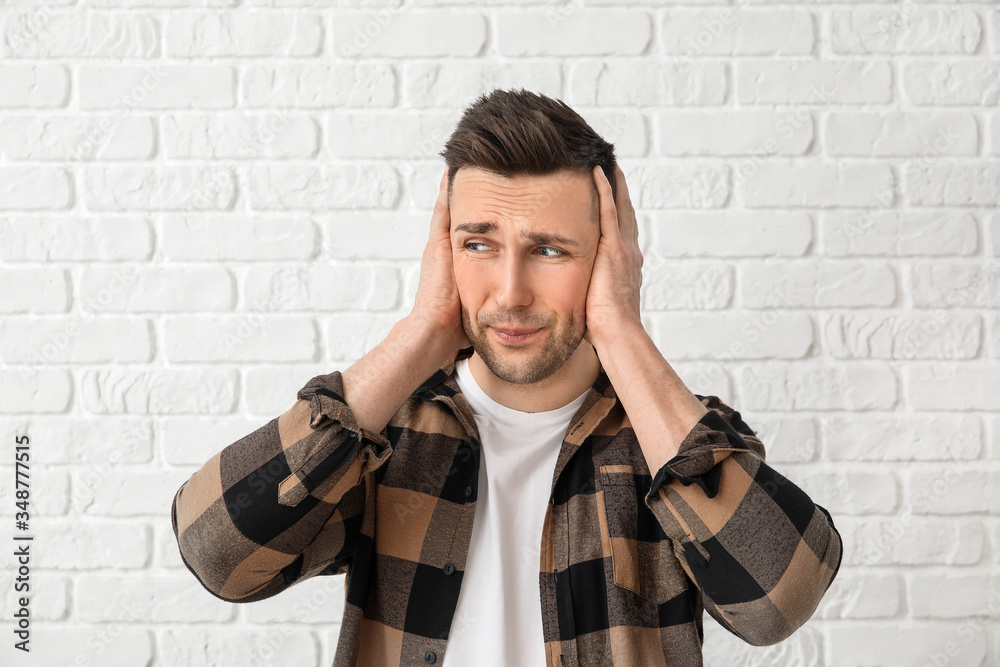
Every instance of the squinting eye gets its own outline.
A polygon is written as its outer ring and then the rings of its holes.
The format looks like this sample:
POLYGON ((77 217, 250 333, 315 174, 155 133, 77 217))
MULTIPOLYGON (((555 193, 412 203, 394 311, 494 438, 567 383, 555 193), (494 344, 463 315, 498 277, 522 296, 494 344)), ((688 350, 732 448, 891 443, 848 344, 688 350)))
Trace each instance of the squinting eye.
POLYGON ((554 257, 562 255, 563 253, 562 251, 551 247, 540 247, 539 250, 544 256, 554 257))
POLYGON ((486 244, 482 243, 474 242, 467 242, 464 247, 475 252, 479 251, 486 247, 486 244))

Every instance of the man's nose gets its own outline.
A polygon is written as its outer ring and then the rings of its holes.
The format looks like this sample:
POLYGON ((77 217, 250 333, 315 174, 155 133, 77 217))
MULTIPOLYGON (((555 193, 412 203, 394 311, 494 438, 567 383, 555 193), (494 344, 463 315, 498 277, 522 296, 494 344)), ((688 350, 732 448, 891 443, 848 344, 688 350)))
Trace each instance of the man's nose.
POLYGON ((500 306, 509 309, 521 308, 531 304, 532 296, 528 271, 522 260, 516 256, 508 255, 502 262, 495 299, 500 306))

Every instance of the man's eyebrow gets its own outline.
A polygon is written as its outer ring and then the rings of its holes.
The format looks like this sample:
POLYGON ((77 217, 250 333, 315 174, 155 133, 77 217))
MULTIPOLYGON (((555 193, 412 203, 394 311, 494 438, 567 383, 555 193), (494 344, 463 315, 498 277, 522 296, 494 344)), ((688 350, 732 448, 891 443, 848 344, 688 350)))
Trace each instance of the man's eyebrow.
POLYGON ((577 241, 568 237, 550 233, 531 232, 522 234, 522 238, 539 245, 562 245, 567 246, 580 247, 581 244, 577 241))
MULTIPOLYGON (((522 238, 532 243, 539 245, 560 245, 576 247, 580 247, 581 243, 571 238, 552 233, 540 232, 527 232, 522 234, 522 238)), ((463 232, 471 234, 496 234, 498 230, 497 224, 490 222, 476 222, 474 223, 462 223, 456 226, 453 231, 456 234, 463 232)))
POLYGON ((453 231, 454 233, 465 232, 471 234, 480 234, 495 233, 497 230, 497 226, 495 223, 487 222, 477 222, 475 223, 462 223, 454 227, 453 231))

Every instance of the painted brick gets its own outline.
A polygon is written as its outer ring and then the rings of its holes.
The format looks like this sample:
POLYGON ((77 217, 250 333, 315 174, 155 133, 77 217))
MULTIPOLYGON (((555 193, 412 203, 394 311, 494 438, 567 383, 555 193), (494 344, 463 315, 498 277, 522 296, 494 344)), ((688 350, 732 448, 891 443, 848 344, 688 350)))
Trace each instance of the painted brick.
POLYGON ((310 218, 299 216, 253 216, 185 213, 162 215, 158 233, 162 253, 168 260, 220 260, 257 261, 271 259, 308 259, 316 253, 317 237, 315 228, 310 218))
POLYGON ((767 358, 782 359, 803 358, 813 345, 813 328, 811 318, 806 314, 781 312, 763 322, 758 312, 736 312, 728 311, 724 314, 705 313, 659 314, 651 316, 654 339, 663 341, 663 349, 669 349, 672 360, 714 358, 721 354, 728 359, 758 359, 767 358))
POLYGON ((70 71, 62 65, 36 64, 5 64, 0 64, 0 108, 28 107, 33 109, 64 106, 68 100, 70 84, 70 71))
POLYGON ((200 12, 178 11, 170 14, 166 22, 165 31, 167 56, 175 58, 276 56, 315 56, 322 50, 323 36, 322 18, 318 15, 299 12, 290 13, 280 12, 200 12))
POLYGON ((234 304, 234 282, 231 273, 227 269, 162 266, 134 267, 116 268, 90 268, 83 271, 80 282, 80 295, 89 310, 96 312, 127 312, 131 313, 216 311, 231 310, 234 304))
POLYGON ((7 363, 30 364, 93 364, 119 362, 150 362, 153 355, 153 338, 152 323, 141 319, 103 318, 30 319, 9 317, 0 322, 0 355, 7 363))
MULTIPOLYGON (((191 475, 187 470, 166 470, 146 471, 133 469, 127 466, 116 466, 98 484, 88 478, 88 472, 73 472, 74 498, 74 509, 77 513, 94 516, 122 516, 126 517, 149 516, 161 516, 164 508, 169 508, 176 491, 191 475)), ((99 620, 112 620, 107 617, 99 620)))
POLYGON ((73 161, 112 160, 142 160, 154 157, 156 128, 152 117, 135 115, 121 116, 9 116, 0 119, 0 151, 10 159, 21 160, 69 160, 73 161))
POLYGON ((399 278, 395 269, 385 266, 355 266, 323 264, 293 268, 261 266, 251 267, 246 273, 244 287, 246 303, 254 307, 268 307, 268 310, 281 311, 309 310, 314 311, 367 310, 387 310, 395 306, 399 287, 399 278))
POLYGON ((241 104, 251 108, 300 108, 311 109, 333 107, 388 107, 395 103, 396 74, 391 66, 380 64, 331 64, 275 65, 263 64, 248 64, 241 76, 241 104))
POLYGON ((741 305, 752 308, 769 308, 773 309, 890 306, 896 300, 896 278, 891 266, 881 262, 813 262, 789 261, 740 267, 739 298, 741 305))
POLYGON ((904 314, 874 313, 830 313, 821 317, 820 325, 824 346, 835 359, 971 359, 977 357, 982 346, 982 320, 978 314, 940 310, 933 313, 904 314))
POLYGON ((819 224, 823 254, 832 257, 863 256, 891 256, 970 255, 975 253, 979 246, 978 222, 970 213, 959 211, 903 211, 878 208, 872 210, 842 211, 829 211, 821 213, 819 224))
POLYGON ((807 410, 839 410, 860 411, 893 409, 898 399, 897 380, 890 368, 858 364, 843 364, 835 367, 800 363, 794 364, 776 362, 744 366, 738 370, 738 383, 743 409, 796 411, 807 410))
POLYGON ((900 112, 882 113, 846 113, 834 112, 827 115, 824 131, 826 147, 830 155, 883 156, 922 156, 926 158, 948 155, 977 155, 980 139, 976 118, 971 114, 937 113, 933 114, 900 112))
POLYGON ((456 113, 410 114, 401 115, 397 112, 367 112, 345 114, 335 113, 327 117, 327 148, 330 155, 337 159, 374 159, 392 157, 404 157, 411 160, 435 158, 454 129, 460 117, 456 113))
POLYGON ((164 339, 163 343, 164 357, 171 362, 251 362, 262 361, 275 362, 312 361, 317 353, 317 334, 312 319, 297 317, 276 317, 268 310, 211 318, 188 316, 168 317, 163 323, 164 339), (279 347, 273 344, 276 339, 283 341, 279 347))
POLYGON ((134 109, 148 109, 231 108, 235 102, 235 73, 231 67, 223 65, 188 65, 156 63, 144 66, 122 65, 82 65, 78 72, 79 88, 78 92, 80 109, 112 109, 122 113, 129 113, 134 109))
POLYGON ((570 67, 567 102, 572 105, 629 106, 695 106, 720 105, 728 101, 729 69, 724 62, 676 62, 656 63, 637 60, 607 61, 593 61, 585 60, 570 67))
POLYGON ((72 296, 70 277, 65 270, 50 268, 0 268, 0 283, 5 287, 0 293, 0 312, 7 314, 48 313, 66 312, 70 308, 72 296))
POLYGON ((662 51, 667 54, 683 54, 691 57, 729 55, 806 55, 812 53, 815 39, 812 14, 801 11, 744 11, 725 8, 720 10, 672 10, 665 12, 662 22, 662 51), (782 35, 781 40, 775 39, 775 35, 782 35))
POLYGON ((1000 165, 987 162, 977 163, 956 163, 936 160, 932 162, 914 163, 903 169, 903 184, 904 196, 908 204, 919 206, 979 206, 996 207, 1000 206, 1000 165))
POLYGON ((499 12, 494 17, 498 52, 504 56, 514 57, 537 56, 619 56, 638 55, 645 51, 650 40, 652 28, 649 14, 637 11, 593 10, 582 9, 563 15, 537 11, 499 12), (606 26, 615 26, 609 31, 606 26))
POLYGON ((892 100, 892 69, 889 62, 881 60, 851 61, 776 60, 778 61, 748 59, 737 62, 736 83, 736 100, 742 104, 799 104, 817 107, 833 104, 868 104, 887 103, 892 100))
POLYGON ((780 113, 743 110, 739 112, 707 113, 703 111, 693 112, 688 111, 662 112, 659 117, 660 152, 669 156, 706 155, 800 155, 806 153, 813 144, 814 136, 812 122, 799 122, 796 114, 791 112, 780 113))
POLYGON ((160 55, 160 25, 154 16, 91 12, 79 14, 49 12, 45 15, 34 12, 8 13, 3 25, 2 37, 4 56, 18 58, 152 58, 160 55), (40 17, 44 23, 43 30, 38 27, 40 17))
POLYGON ((730 192, 728 167, 720 164, 691 162, 684 164, 670 164, 642 166, 626 171, 629 192, 635 208, 711 208, 724 206, 728 200, 730 192))
POLYGON ((870 623, 833 628, 829 638, 832 665, 874 664, 897 665, 976 665, 985 664, 988 649, 986 635, 981 624, 978 632, 960 622, 944 623, 939 621, 900 625, 897 620, 880 623, 870 623))
POLYGON ((221 369, 159 369, 137 370, 128 369, 88 370, 82 373, 80 380, 80 404, 86 412, 103 415, 110 414, 229 414, 235 405, 236 372, 221 369))
POLYGON ((376 12, 335 12, 332 17, 333 50, 339 57, 354 58, 394 57, 398 58, 463 57, 477 56, 487 41, 487 26, 485 17, 478 13, 431 11, 410 11, 382 9, 376 12))
POLYGON ((798 163, 782 162, 778 163, 762 162, 736 186, 744 205, 751 207, 829 207, 889 205, 893 201, 894 179, 892 168, 883 164, 827 164, 812 162, 798 163))
POLYGON ((945 9, 910 9, 909 10, 839 11, 831 12, 831 48, 837 54, 972 54, 977 50, 983 31, 979 17, 973 10, 945 9))
POLYGON ((913 305, 917 307, 935 307, 963 308, 974 307, 995 308, 1000 306, 1000 261, 990 257, 987 261, 959 262, 914 262, 910 268, 909 279, 912 291, 913 305))
POLYGON ((208 158, 262 159, 311 158, 315 156, 319 147, 319 128, 316 120, 308 116, 281 113, 246 116, 198 115, 170 115, 163 118, 164 151, 168 158, 208 158))
POLYGON ((149 225, 145 219, 140 217, 105 217, 92 215, 80 218, 70 216, 55 218, 33 217, 14 217, 0 218, 0 259, 7 262, 60 261, 105 261, 110 262, 149 259, 153 241, 149 225))
POLYGON ((525 63, 514 61, 499 63, 484 61, 461 61, 442 60, 425 62, 407 62, 402 65, 403 96, 406 106, 416 108, 438 107, 463 109, 480 96, 496 88, 507 89, 523 87, 534 92, 558 98, 562 90, 562 77, 560 65, 554 62, 536 61, 525 63))
POLYGON ((41 166, 24 166, 22 167, 0 167, 0 211, 7 209, 53 210, 70 208, 74 202, 74 193, 70 174, 65 169, 41 166))
POLYGON ((978 417, 946 414, 901 416, 890 413, 882 415, 833 415, 820 417, 820 428, 824 457, 834 461, 878 461, 895 462, 972 460, 980 457, 985 436, 983 425, 978 417))
POLYGON ((643 269, 642 309, 650 311, 696 309, 723 309, 731 302, 734 289, 734 279, 732 267, 722 263, 694 262, 681 263, 665 262, 646 262, 643 269))
POLYGON ((919 61, 905 62, 901 64, 901 87, 907 100, 918 105, 969 105, 996 106, 1000 97, 1000 64, 985 60, 964 62, 960 61, 949 62, 919 61))
POLYGON ((224 210, 232 207, 236 194, 234 174, 228 168, 215 166, 105 167, 87 167, 83 174, 84 196, 88 209, 100 211, 155 210, 182 210, 186 209, 215 210, 224 210))
POLYGON ((254 210, 325 209, 394 208, 399 195, 399 180, 397 172, 392 167, 372 166, 297 166, 250 167, 245 176, 248 189, 246 193, 249 204, 254 210))
POLYGON ((739 257, 802 256, 808 249, 812 241, 811 221, 807 214, 799 212, 788 213, 784 212, 740 211, 727 209, 719 211, 693 212, 683 211, 653 214, 651 250, 664 257, 739 257))
POLYGON ((993 411, 1000 410, 1000 375, 996 366, 989 364, 978 364, 974 366, 947 364, 937 364, 933 366, 914 365, 903 368, 902 379, 908 393, 910 405, 915 409, 928 410, 976 410, 993 411))

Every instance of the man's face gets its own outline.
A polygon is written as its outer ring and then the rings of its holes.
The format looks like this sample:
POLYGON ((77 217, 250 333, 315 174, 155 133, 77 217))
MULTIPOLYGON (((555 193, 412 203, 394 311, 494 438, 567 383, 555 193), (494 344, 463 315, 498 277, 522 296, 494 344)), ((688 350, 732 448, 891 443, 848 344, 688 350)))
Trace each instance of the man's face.
POLYGON ((585 331, 586 296, 601 231, 594 203, 597 192, 590 174, 564 171, 545 176, 517 176, 509 179, 475 168, 460 168, 455 177, 450 208, 454 269, 462 306, 463 327, 476 352, 495 376, 508 383, 527 384, 542 381, 558 371, 579 346, 585 331))

